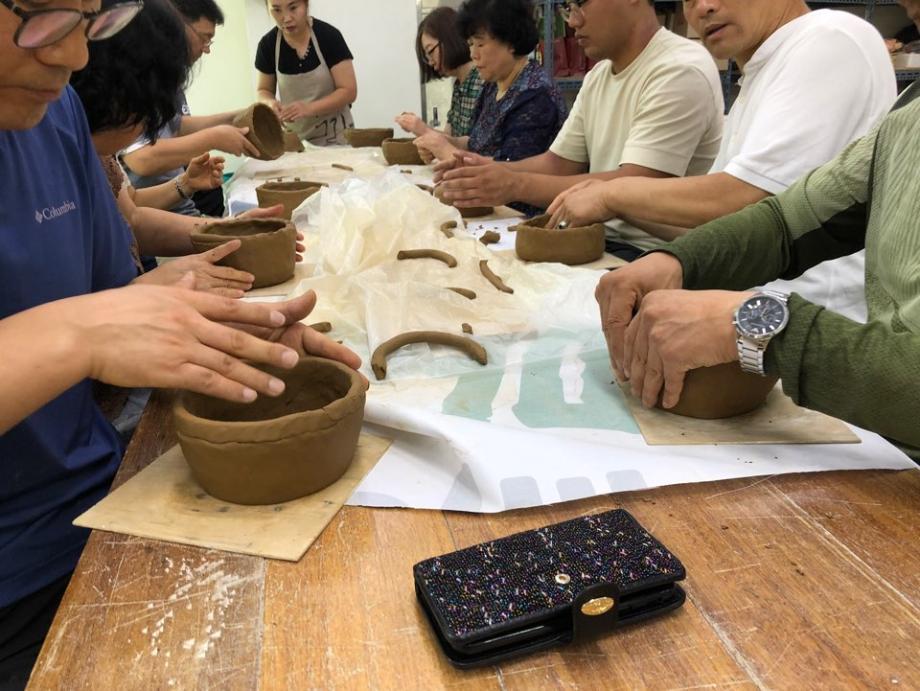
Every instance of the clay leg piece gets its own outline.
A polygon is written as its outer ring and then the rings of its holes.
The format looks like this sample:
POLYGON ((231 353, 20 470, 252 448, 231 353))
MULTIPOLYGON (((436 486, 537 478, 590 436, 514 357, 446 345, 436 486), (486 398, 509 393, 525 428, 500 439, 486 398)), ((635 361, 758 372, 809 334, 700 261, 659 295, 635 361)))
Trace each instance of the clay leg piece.
POLYGON ((420 249, 416 250, 403 250, 398 252, 397 256, 397 260, 402 260, 426 258, 436 259, 444 263, 449 267, 454 269, 457 265, 457 260, 451 254, 439 250, 429 249, 420 249))
POLYGON ((371 359, 372 369, 378 381, 385 379, 387 371, 387 364, 386 359, 388 355, 406 345, 425 342, 431 344, 443 345, 453 347, 465 353, 482 365, 486 365, 488 360, 486 350, 479 344, 471 339, 454 334, 434 331, 417 331, 404 333, 387 340, 376 348, 371 359))
POLYGON ((470 300, 474 300, 477 296, 475 292, 471 290, 465 288, 453 287, 449 287, 448 289, 470 300))
POLYGON ((488 260, 480 260, 480 268, 481 272, 486 279, 501 292, 513 294, 513 289, 509 287, 503 282, 501 278, 494 274, 488 266, 488 260))
POLYGON ((443 234, 449 239, 454 237, 453 229, 457 227, 456 221, 448 221, 441 225, 440 229, 443 234))

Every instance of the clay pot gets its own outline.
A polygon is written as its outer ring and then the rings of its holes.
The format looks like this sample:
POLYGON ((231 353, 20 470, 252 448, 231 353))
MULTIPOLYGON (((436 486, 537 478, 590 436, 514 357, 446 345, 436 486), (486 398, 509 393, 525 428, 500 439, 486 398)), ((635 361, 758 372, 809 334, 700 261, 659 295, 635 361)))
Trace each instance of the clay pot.
POLYGON ((733 362, 692 370, 687 373, 682 394, 676 406, 668 411, 673 413, 689 417, 705 419, 727 418, 748 413, 762 405, 778 380, 776 376, 764 377, 742 371, 738 363, 733 362))
POLYGON ((592 262, 602 257, 605 250, 605 228, 603 224, 594 224, 589 226, 560 229, 549 229, 545 227, 551 216, 545 214, 528 220, 516 227, 515 250, 518 257, 523 260, 537 262, 557 262, 569 265, 576 265, 592 262))
POLYGON ((365 382, 357 372, 338 362, 316 357, 303 357, 292 371, 267 366, 253 365, 285 381, 286 389, 278 398, 261 396, 251 404, 236 403, 188 392, 178 398, 173 411, 180 445, 194 478, 206 492, 223 501, 249 505, 282 503, 316 492, 330 485, 343 475, 353 460, 363 419, 365 399, 365 382))
POLYGON ((393 138, 395 131, 391 128, 369 128, 357 129, 353 128, 344 130, 344 136, 347 142, 353 147, 377 147, 381 146, 384 140, 393 138))
POLYGON ((389 165, 422 165, 423 163, 413 138, 388 138, 383 141, 381 145, 384 157, 389 165))
POLYGON ((293 211, 306 199, 320 190, 324 183, 309 181, 296 181, 292 182, 266 182, 255 189, 260 208, 267 208, 279 204, 283 204, 284 210, 282 217, 286 219, 291 219, 293 211))
MULTIPOLYGON (((494 207, 455 207, 460 213, 461 217, 466 218, 475 218, 490 215, 494 213, 494 207)), ((454 206, 452 202, 448 201, 443 198, 443 191, 439 184, 434 190, 433 195, 442 203, 449 206, 454 206)))
POLYGON ((289 220, 275 218, 271 219, 241 219, 203 225, 191 235, 192 243, 197 252, 204 252, 233 239, 240 239, 242 244, 240 248, 223 259, 218 263, 254 274, 254 289, 284 282, 293 276, 296 253, 296 230, 289 220))
POLYGON ((246 138, 259 150, 260 154, 257 158, 261 160, 273 160, 281 156, 285 151, 285 141, 281 122, 270 107, 262 103, 255 103, 235 118, 232 123, 237 127, 245 127, 249 128, 246 138))
POLYGON ((302 141, 297 134, 288 130, 283 130, 283 134, 284 148, 285 152, 301 153, 305 150, 302 141))

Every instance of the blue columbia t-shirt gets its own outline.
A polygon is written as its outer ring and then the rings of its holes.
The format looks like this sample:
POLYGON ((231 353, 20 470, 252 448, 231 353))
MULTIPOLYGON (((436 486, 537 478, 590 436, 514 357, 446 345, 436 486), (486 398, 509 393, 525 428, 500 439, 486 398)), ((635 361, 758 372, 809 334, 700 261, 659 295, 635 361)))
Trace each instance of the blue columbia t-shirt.
MULTIPOLYGON (((40 124, 27 131, 0 131, 0 319, 48 302, 125 285, 137 275, 130 254, 131 233, 117 209, 93 147, 84 112, 74 92, 68 87, 60 99, 51 105, 40 124)), ((90 381, 77 384, 0 437, 0 608, 26 596, 73 570, 89 533, 72 526, 71 521, 105 494, 124 451, 118 438, 93 401, 90 381)))

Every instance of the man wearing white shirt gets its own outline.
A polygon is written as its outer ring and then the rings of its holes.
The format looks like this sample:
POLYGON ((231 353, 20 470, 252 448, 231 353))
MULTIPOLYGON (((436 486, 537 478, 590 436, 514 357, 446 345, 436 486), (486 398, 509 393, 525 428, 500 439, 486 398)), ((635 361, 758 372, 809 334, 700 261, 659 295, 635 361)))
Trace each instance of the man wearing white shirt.
MULTIPOLYGON (((719 155, 708 175, 670 180, 625 179, 578 186, 559 196, 551 207, 555 221, 581 222, 625 218, 663 240, 670 240, 699 225, 728 214, 785 189, 801 176, 831 159, 850 142, 867 133, 889 109, 896 96, 895 76, 883 40, 873 26, 852 14, 830 10, 810 11, 803 0, 684 0, 686 17, 715 58, 734 58, 742 68, 741 91, 727 119, 719 155)), ((826 265, 811 270, 803 283, 786 287, 805 294, 812 299, 864 318, 861 295, 862 271, 848 258, 849 265, 842 273, 826 265)))

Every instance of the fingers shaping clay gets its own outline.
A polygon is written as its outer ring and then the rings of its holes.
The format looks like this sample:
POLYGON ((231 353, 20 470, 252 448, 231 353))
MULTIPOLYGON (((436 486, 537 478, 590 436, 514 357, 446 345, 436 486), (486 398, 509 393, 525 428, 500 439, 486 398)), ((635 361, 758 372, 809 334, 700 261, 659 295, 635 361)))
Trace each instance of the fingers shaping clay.
POLYGON ((418 331, 401 334, 384 342, 375 349, 371 359, 372 370, 379 381, 385 379, 387 371, 386 357, 393 352, 407 345, 422 342, 453 347, 465 353, 480 364, 485 365, 488 360, 486 351, 481 345, 471 339, 451 333, 432 331, 418 331))
POLYGON ((494 212, 494 207, 461 207, 457 206, 452 202, 444 199, 444 193, 442 185, 435 186, 434 196, 445 205, 452 206, 458 209, 462 218, 472 218, 490 215, 494 212))
POLYGON ((283 218, 290 219, 294 210, 306 199, 319 191, 321 187, 326 186, 325 183, 297 180, 293 182, 266 182, 255 189, 260 208, 268 208, 280 203, 284 206, 283 218))
POLYGON ((738 363, 726 363, 715 366, 699 368, 690 371, 686 374, 683 391, 676 406, 666 411, 692 418, 711 419, 732 417, 750 412, 763 404, 778 380, 776 376, 764 377, 742 371, 738 363))
POLYGON ((418 249, 416 250, 400 250, 397 255, 397 260, 405 260, 425 258, 430 258, 438 260, 444 263, 451 268, 457 267, 457 260, 450 254, 443 251, 431 249, 418 249))
POLYGON ((394 136, 394 130, 391 128, 353 128, 344 130, 344 136, 347 142, 353 147, 374 147, 381 146, 383 141, 394 136))
POLYGON ((203 225, 190 235, 191 243, 198 252, 210 250, 230 240, 237 239, 241 240, 241 247, 217 263, 251 273, 254 277, 253 289, 283 283, 293 276, 296 253, 296 230, 289 220, 275 218, 271 219, 241 219, 225 221, 203 225))
POLYGON ((481 260, 479 264, 482 275, 500 291, 509 294, 513 294, 513 289, 509 287, 503 282, 501 278, 494 274, 488 266, 488 260, 481 260))
POLYGON ((240 128, 247 127, 249 132, 245 135, 249 142, 258 149, 260 155, 255 158, 262 160, 273 160, 279 158, 285 151, 285 141, 281 122, 269 106, 262 103, 255 103, 233 119, 233 125, 240 128))
POLYGON ((471 290, 465 288, 455 287, 449 287, 448 289, 470 300, 474 300, 477 296, 475 292, 471 290))
POLYGON ((518 257, 523 260, 537 262, 557 262, 569 265, 585 264, 596 260, 603 256, 605 248, 605 226, 599 223, 588 226, 567 228, 563 230, 545 228, 551 216, 544 214, 516 226, 515 250, 518 257))
POLYGON ((338 362, 316 357, 303 357, 292 370, 252 365, 283 380, 287 387, 279 397, 261 396, 251 404, 236 403, 188 392, 178 397, 173 410, 180 445, 194 478, 206 492, 223 501, 251 505, 282 503, 321 490, 339 479, 350 465, 354 456, 363 419, 365 399, 365 382, 359 373, 338 362))
POLYGON ((384 157, 389 165, 422 165, 423 163, 413 138, 392 138, 392 134, 390 137, 383 140, 381 144, 384 157))

